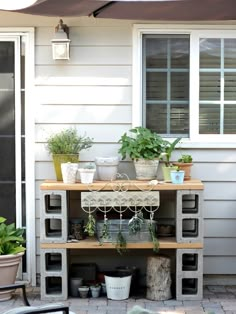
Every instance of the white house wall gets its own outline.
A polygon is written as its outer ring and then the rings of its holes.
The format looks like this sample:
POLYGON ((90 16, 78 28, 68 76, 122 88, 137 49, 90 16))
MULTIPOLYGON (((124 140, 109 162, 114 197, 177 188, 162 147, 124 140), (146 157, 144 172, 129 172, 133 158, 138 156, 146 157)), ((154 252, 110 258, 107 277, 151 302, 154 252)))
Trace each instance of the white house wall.
MULTIPOLYGON (((95 144, 89 151, 80 153, 81 161, 93 161, 95 156, 110 155, 117 155, 118 146, 117 141, 123 133, 132 127, 132 21, 98 20, 91 18, 64 18, 64 22, 70 27, 71 51, 71 57, 69 61, 53 61, 51 53, 51 40, 54 34, 54 27, 58 22, 58 18, 37 17, 18 14, 0 12, 0 26, 35 26, 36 51, 35 60, 35 96, 32 105, 35 109, 35 172, 36 198, 37 268, 39 272, 39 215, 39 186, 44 179, 55 177, 51 158, 45 148, 45 142, 50 133, 57 131, 66 127, 75 125, 79 132, 94 138, 95 144)), ((193 177, 202 179, 205 185, 204 228, 205 239, 204 260, 204 273, 212 275, 236 275, 236 149, 215 149, 201 148, 188 150, 194 157, 193 177)), ((122 163, 121 169, 127 171, 131 177, 134 171, 130 162, 122 163)), ((178 157, 180 153, 176 152, 174 156, 178 157)))

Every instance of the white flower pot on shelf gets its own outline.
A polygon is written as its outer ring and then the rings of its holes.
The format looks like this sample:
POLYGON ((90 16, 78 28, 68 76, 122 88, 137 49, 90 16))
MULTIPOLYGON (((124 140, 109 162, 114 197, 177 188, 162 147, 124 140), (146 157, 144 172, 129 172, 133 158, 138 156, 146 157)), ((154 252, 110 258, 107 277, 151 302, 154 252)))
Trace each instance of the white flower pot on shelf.
POLYGON ((67 162, 69 163, 63 163, 61 164, 62 178, 64 183, 68 184, 72 184, 76 182, 76 177, 78 169, 78 163, 73 163, 67 162))
POLYGON ((97 171, 98 179, 106 181, 107 180, 115 180, 117 175, 118 170, 119 158, 117 157, 96 157, 95 160, 96 167, 97 171))
POLYGON ((78 171, 79 171, 81 183, 86 184, 91 184, 93 181, 94 176, 96 169, 79 168, 78 171))

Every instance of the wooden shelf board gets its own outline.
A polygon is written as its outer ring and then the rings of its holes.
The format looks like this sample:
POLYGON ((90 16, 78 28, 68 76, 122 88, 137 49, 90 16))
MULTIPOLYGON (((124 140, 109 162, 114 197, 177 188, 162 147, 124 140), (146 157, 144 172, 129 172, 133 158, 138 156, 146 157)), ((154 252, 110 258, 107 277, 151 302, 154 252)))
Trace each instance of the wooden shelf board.
MULTIPOLYGON (((73 243, 75 242, 59 243, 41 243, 41 248, 44 249, 115 249, 115 244, 111 243, 104 243, 101 245, 98 241, 94 239, 91 239, 87 240, 87 239, 79 242, 73 243)), ((203 243, 198 242, 194 243, 177 243, 175 239, 176 238, 171 238, 167 237, 169 238, 164 238, 160 240, 159 241, 160 244, 159 248, 162 249, 202 249, 203 247, 203 243)), ((140 242, 138 243, 127 243, 127 249, 152 249, 154 245, 150 242, 140 242)))
MULTIPOLYGON (((41 184, 40 189, 43 190, 76 190, 80 191, 99 190, 109 191, 114 189, 114 185, 120 185, 124 184, 127 189, 131 191, 146 190, 150 190, 149 181, 127 180, 117 180, 112 182, 110 181, 96 181, 90 185, 83 184, 79 183, 71 184, 66 184, 61 181, 51 180, 47 180, 41 184)), ((192 179, 184 182, 183 184, 175 184, 163 182, 153 186, 152 191, 172 190, 204 190, 204 185, 200 180, 196 179, 192 179)))

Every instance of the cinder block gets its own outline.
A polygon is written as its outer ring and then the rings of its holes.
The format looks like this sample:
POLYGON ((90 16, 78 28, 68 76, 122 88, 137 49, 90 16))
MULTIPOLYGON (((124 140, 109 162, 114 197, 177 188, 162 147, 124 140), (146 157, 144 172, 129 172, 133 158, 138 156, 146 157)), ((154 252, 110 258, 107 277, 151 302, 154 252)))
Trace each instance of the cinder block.
POLYGON ((40 219, 41 235, 40 233, 41 242, 48 243, 59 243, 66 242, 68 237, 68 221, 67 198, 66 191, 41 191, 41 215, 40 219))
POLYGON ((179 243, 203 242, 203 217, 202 213, 203 199, 203 191, 196 190, 188 191, 181 190, 176 192, 176 241, 179 243))
POLYGON ((60 300, 66 300, 68 297, 68 270, 67 253, 67 249, 41 249, 41 299, 49 301, 60 300))
POLYGON ((203 294, 203 249, 177 249, 176 256, 176 300, 202 300, 203 294))

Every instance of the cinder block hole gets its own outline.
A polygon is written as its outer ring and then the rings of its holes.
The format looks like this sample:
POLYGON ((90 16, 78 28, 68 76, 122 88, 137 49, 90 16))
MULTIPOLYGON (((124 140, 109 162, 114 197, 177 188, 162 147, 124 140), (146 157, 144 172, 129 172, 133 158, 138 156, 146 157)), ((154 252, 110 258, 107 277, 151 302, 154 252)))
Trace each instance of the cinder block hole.
POLYGON ((54 219, 45 219, 45 228, 46 236, 49 237, 55 237, 55 238, 63 236, 62 235, 62 224, 61 219, 56 219, 52 218, 54 219))
POLYGON ((186 238, 191 237, 198 237, 199 235, 199 220, 197 219, 183 219, 182 224, 182 236, 186 238))
POLYGON ((62 255, 59 253, 47 253, 45 254, 45 258, 46 270, 49 271, 58 271, 62 270, 62 255))
POLYGON ((185 213, 198 213, 199 209, 199 196, 197 195, 183 195, 182 198, 182 212, 185 213))
POLYGON ((62 278, 60 277, 46 277, 46 294, 61 294, 62 292, 62 278))
POLYGON ((182 255, 182 270, 185 271, 196 271, 198 268, 198 254, 191 254, 187 253, 182 255))
POLYGON ((197 288, 198 284, 198 279, 196 278, 183 278, 182 281, 182 294, 185 295, 194 295, 198 293, 198 286, 197 288))
POLYGON ((61 195, 56 195, 52 194, 54 195, 46 195, 44 196, 45 208, 46 213, 61 213, 62 210, 61 205, 62 204, 61 195))

